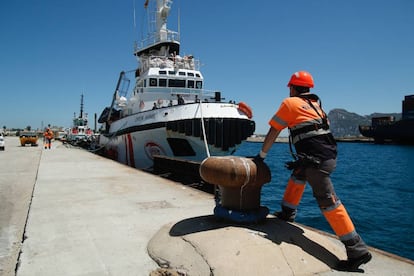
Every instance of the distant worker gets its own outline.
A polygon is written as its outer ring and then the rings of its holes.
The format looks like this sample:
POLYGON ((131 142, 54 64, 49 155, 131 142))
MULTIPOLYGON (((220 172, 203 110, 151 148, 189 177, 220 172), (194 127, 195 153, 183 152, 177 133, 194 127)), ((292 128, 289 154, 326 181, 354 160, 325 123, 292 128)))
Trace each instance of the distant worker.
POLYGON ((263 143, 261 151, 255 158, 262 162, 281 131, 287 127, 290 133, 289 142, 292 151, 291 143, 295 147, 296 153, 291 152, 295 160, 287 163, 287 167, 293 171, 287 185, 281 205, 281 211, 274 213, 278 218, 287 221, 293 222, 297 213, 297 209, 305 189, 306 182, 309 182, 321 211, 335 233, 345 246, 348 259, 340 261, 337 270, 352 271, 358 270, 359 266, 370 261, 372 257, 365 243, 356 231, 355 227, 344 206, 339 199, 335 192, 330 177, 336 166, 337 146, 334 138, 329 129, 328 115, 323 111, 321 102, 318 96, 310 93, 310 88, 314 88, 314 82, 311 74, 305 71, 301 71, 293 74, 288 84, 290 92, 290 97, 284 99, 275 115, 269 121, 270 128, 263 143))
POLYGON ((183 97, 181 95, 177 94, 177 101, 178 105, 184 105, 185 104, 184 101, 183 97))
POLYGON ((51 149, 51 142, 54 136, 54 135, 50 128, 46 128, 46 131, 44 133, 44 148, 46 149, 48 149, 46 148, 51 149))
POLYGON ((158 108, 156 103, 154 102, 152 110, 153 109, 154 110, 158 108))

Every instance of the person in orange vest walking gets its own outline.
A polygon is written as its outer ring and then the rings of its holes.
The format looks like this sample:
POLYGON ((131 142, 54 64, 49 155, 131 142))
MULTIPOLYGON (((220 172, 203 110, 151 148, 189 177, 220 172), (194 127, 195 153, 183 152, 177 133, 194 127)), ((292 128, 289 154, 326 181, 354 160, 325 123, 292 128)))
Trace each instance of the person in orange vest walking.
POLYGON ((48 149, 46 148, 51 149, 51 142, 54 136, 54 135, 50 128, 47 128, 45 132, 44 133, 44 148, 46 149, 48 149))
POLYGON ((256 160, 263 161, 275 140, 283 129, 288 128, 290 133, 289 142, 290 148, 295 161, 287 162, 287 168, 293 170, 287 185, 281 205, 281 211, 274 213, 278 218, 287 221, 293 222, 307 182, 312 186, 313 194, 321 211, 335 233, 344 245, 346 249, 348 259, 339 262, 336 269, 347 271, 357 271, 361 265, 370 261, 372 257, 366 245, 356 230, 353 223, 344 206, 335 192, 330 176, 336 167, 337 147, 336 142, 330 131, 327 115, 323 110, 321 102, 318 96, 310 93, 310 88, 314 87, 313 77, 307 71, 299 71, 292 75, 288 84, 291 96, 283 100, 279 108, 269 122, 270 127, 262 146, 260 153, 256 156, 256 160), (293 143, 296 153, 292 149, 293 143))

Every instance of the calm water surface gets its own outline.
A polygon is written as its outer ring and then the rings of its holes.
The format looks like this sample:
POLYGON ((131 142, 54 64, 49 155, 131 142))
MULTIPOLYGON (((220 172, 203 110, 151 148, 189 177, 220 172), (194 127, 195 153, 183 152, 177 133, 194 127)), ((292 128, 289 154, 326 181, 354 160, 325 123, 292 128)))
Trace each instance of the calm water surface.
MULTIPOLYGON (((332 175, 332 180, 337 194, 347 209, 359 233, 368 245, 414 260, 414 146, 382 145, 359 143, 339 143, 337 168, 332 175)), ((276 143, 269 152, 266 161, 272 173, 272 181, 263 187, 261 204, 270 208, 271 212, 279 210, 281 201, 287 181, 291 172, 284 168, 284 163, 291 160, 288 143, 276 143)), ((296 221, 301 223, 328 232, 333 233, 320 211, 312 194, 311 188, 308 184, 299 207, 299 211, 296 221)), ((262 144, 245 142, 234 155, 249 156, 256 155, 260 150, 262 144)))

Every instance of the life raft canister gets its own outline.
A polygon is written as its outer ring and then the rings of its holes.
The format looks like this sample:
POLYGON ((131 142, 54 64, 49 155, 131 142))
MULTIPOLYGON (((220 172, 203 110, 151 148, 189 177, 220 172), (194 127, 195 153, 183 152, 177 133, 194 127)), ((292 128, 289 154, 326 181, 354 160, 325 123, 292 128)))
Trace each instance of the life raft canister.
POLYGON ((246 103, 242 102, 241 101, 238 105, 238 109, 243 113, 250 119, 253 117, 252 110, 246 103))

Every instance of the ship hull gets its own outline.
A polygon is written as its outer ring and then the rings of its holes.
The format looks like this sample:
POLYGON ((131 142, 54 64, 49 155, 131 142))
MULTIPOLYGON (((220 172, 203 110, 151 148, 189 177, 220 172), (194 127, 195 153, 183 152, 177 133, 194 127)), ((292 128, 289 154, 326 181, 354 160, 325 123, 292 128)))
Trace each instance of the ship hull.
POLYGON ((196 103, 151 110, 122 118, 112 123, 107 134, 100 136, 99 144, 103 149, 105 156, 130 166, 142 169, 151 169, 153 165, 153 155, 159 155, 193 161, 201 161, 210 155, 217 156, 232 154, 243 141, 254 133, 255 127, 254 121, 250 120, 235 104, 217 103, 196 103), (203 142, 205 136, 207 143, 203 142))
POLYGON ((414 144, 414 120, 401 120, 387 125, 365 126, 359 126, 359 130, 362 135, 366 137, 373 138, 375 142, 380 144, 385 143, 408 144, 414 144))

